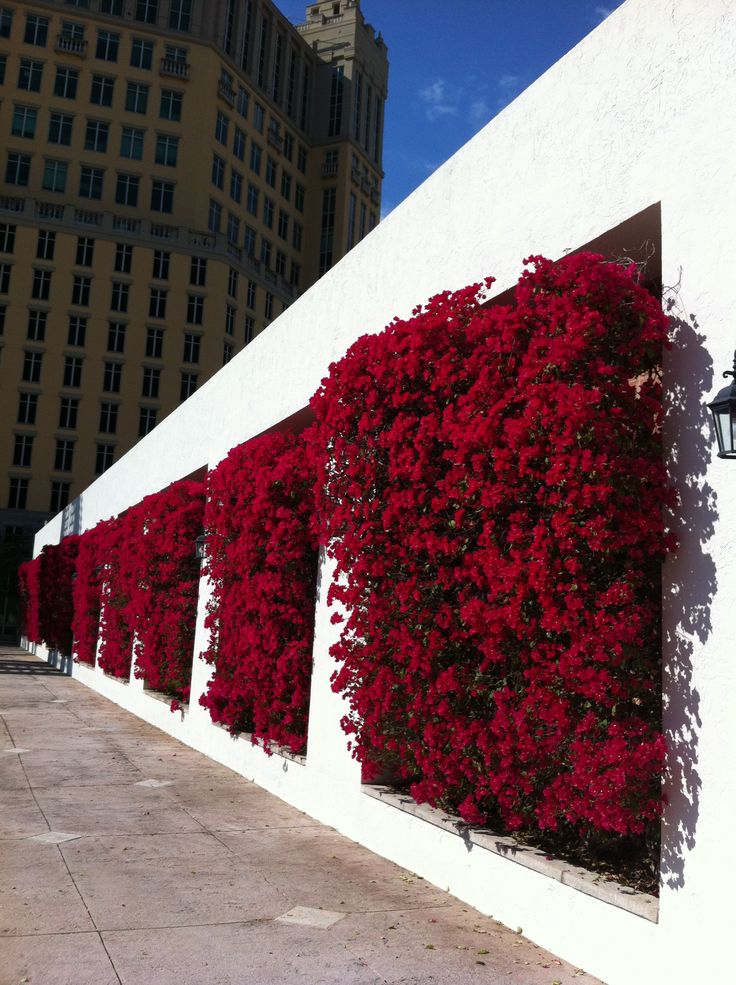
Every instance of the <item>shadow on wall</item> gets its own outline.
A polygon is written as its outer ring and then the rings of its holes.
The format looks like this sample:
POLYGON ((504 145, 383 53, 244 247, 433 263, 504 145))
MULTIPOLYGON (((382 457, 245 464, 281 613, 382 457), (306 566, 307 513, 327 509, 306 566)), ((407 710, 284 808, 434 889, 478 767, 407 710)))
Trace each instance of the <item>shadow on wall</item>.
POLYGON ((677 486, 680 499, 679 513, 671 522, 682 548, 665 563, 663 571, 663 725, 669 751, 665 790, 668 800, 662 824, 661 881, 673 890, 685 886, 686 857, 695 845, 701 783, 698 767, 698 733, 701 726, 699 692, 692 686, 692 658, 696 640, 703 645, 711 633, 710 606, 717 586, 715 565, 705 546, 713 535, 717 517, 716 492, 704 479, 713 451, 706 400, 713 385, 713 367, 695 316, 682 312, 677 289, 665 290, 664 304, 669 316, 673 348, 669 355, 665 394, 665 426, 668 448, 666 465, 677 486))

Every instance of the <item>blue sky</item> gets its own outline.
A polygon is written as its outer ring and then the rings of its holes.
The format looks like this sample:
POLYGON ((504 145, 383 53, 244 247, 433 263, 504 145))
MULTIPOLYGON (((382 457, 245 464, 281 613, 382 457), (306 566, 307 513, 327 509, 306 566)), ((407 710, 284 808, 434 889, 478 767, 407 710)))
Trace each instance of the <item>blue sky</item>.
MULTIPOLYGON (((389 97, 385 119, 383 209, 385 215, 520 93, 616 9, 624 0, 362 0, 361 8, 367 20, 382 33, 390 51, 389 97)), ((276 0, 277 6, 294 22, 303 22, 306 8, 305 0, 276 0)))

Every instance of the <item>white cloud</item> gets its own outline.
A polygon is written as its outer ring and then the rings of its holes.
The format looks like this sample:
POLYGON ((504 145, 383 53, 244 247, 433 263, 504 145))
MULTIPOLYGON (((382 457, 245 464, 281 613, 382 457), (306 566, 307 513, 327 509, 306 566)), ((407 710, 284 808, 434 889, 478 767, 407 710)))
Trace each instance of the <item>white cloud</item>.
POLYGON ((454 116, 458 114, 458 92, 450 94, 446 81, 440 78, 435 78, 428 86, 419 90, 418 95, 425 108, 425 116, 431 123, 442 117, 450 115, 454 116))
POLYGON ((468 112, 468 117, 470 122, 477 126, 483 124, 489 120, 491 116, 491 112, 485 99, 483 98, 477 98, 471 102, 468 112))
POLYGON ((606 19, 613 11, 616 8, 610 8, 600 5, 599 5, 594 8, 594 13, 599 17, 601 21, 606 19))

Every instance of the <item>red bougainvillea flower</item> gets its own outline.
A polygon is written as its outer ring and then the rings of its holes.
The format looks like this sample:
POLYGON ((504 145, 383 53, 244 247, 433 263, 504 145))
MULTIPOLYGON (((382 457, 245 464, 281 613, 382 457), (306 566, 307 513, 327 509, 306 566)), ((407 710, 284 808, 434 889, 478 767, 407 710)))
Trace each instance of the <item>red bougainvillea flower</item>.
POLYGON ((468 823, 503 822, 509 829, 570 827, 635 835, 659 815, 664 744, 660 731, 660 565, 674 538, 663 528, 663 510, 674 503, 662 466, 660 362, 668 326, 656 299, 638 284, 635 270, 589 254, 575 254, 556 262, 532 257, 508 305, 483 306, 489 284, 439 296, 379 334, 360 338, 331 370, 312 402, 316 418, 312 446, 321 537, 337 566, 329 597, 346 611, 332 686, 349 700, 343 726, 368 775, 389 769, 409 783, 414 798, 458 812, 468 823))
POLYGON ((206 693, 200 699, 214 721, 223 724, 233 733, 246 732, 269 751, 274 743, 300 754, 306 746, 316 589, 317 548, 314 530, 313 476, 310 471, 303 438, 286 433, 275 433, 258 437, 232 450, 210 474, 205 520, 207 535, 206 571, 214 587, 206 624, 210 630, 210 644, 203 657, 216 667, 206 693))

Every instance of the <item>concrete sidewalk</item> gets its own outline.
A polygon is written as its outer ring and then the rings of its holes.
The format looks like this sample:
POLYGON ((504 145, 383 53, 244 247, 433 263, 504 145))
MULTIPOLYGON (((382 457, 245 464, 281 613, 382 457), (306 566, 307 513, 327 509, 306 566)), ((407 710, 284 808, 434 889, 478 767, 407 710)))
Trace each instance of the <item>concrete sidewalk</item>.
POLYGON ((0 649, 0 985, 278 985, 298 982, 307 985, 477 985, 594 985, 597 981, 421 880, 319 824, 221 766, 173 740, 19 649, 0 649))

